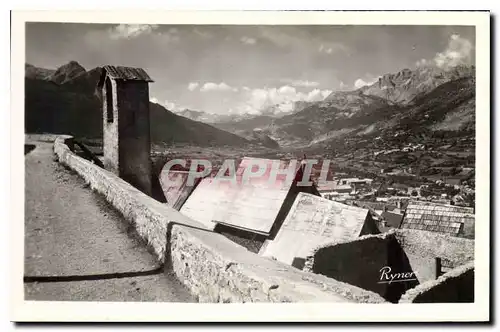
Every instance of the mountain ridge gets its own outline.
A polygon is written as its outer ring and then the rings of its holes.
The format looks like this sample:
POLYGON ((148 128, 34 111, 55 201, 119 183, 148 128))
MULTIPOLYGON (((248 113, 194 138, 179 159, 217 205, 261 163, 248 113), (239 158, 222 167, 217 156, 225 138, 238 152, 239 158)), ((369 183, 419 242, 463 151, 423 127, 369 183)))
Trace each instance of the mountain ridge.
MULTIPOLYGON (((415 70, 404 69, 398 72, 381 76, 378 82, 352 91, 334 91, 322 101, 311 103, 300 111, 277 118, 258 116, 252 119, 219 125, 219 128, 236 133, 247 132, 257 128, 284 147, 298 146, 303 147, 319 144, 353 135, 360 136, 381 130, 389 130, 390 126, 395 127, 402 121, 419 123, 418 112, 412 112, 428 102, 426 98, 435 100, 438 94, 439 104, 434 103, 435 110, 427 115, 441 123, 426 124, 434 129, 456 131, 465 127, 470 128, 475 108, 474 95, 469 85, 467 97, 467 107, 453 104, 456 99, 449 90, 457 82, 470 80, 475 81, 475 67, 460 66, 447 71, 436 68, 422 67, 415 70), (414 115, 409 117, 405 116, 407 112, 414 115), (456 108, 461 106, 460 113, 456 108), (455 114, 463 114, 462 118, 455 114), (436 112, 439 116, 431 114, 436 112)), ((417 129, 410 126, 413 131, 417 129)))
MULTIPOLYGON (((343 138, 356 139, 395 130, 407 130, 414 135, 431 130, 442 132, 467 132, 474 127, 475 115, 475 66, 460 66, 447 71, 439 69, 424 67, 413 70, 406 69, 390 74, 383 75, 373 84, 351 91, 335 91, 321 101, 296 103, 297 111, 281 113, 278 105, 273 105, 258 115, 219 115, 187 109, 173 113, 157 103, 151 103, 152 139, 169 143, 177 141, 201 145, 259 145, 274 149, 282 147, 289 148, 315 146, 326 146, 343 138), (205 117, 208 113, 219 120, 241 117, 236 121, 209 122, 205 117), (176 126, 167 126, 165 122, 172 123, 176 126)), ((87 71, 76 62, 71 62, 52 71, 26 64, 26 129, 41 130, 36 126, 43 123, 46 129, 55 130, 64 125, 77 133, 80 126, 93 128, 84 130, 95 136, 101 136, 95 128, 102 130, 100 107, 93 95, 100 71, 98 67, 87 71), (62 96, 56 97, 59 92, 62 96), (55 104, 57 111, 53 110, 55 104)))
MULTIPOLYGON (((48 132, 56 134, 68 133, 85 138, 102 138, 102 115, 100 102, 94 91, 101 71, 99 67, 87 71, 75 61, 70 62, 53 71, 27 64, 25 75, 25 132, 30 133, 39 133, 48 132)), ((255 143, 237 135, 224 131, 207 124, 191 120, 177 115, 158 104, 150 103, 151 129, 151 137, 153 142, 166 143, 180 143, 193 144, 199 146, 243 146, 250 145, 255 143)))
POLYGON ((431 66, 425 66, 419 67, 413 70, 406 68, 394 73, 390 73, 380 76, 376 82, 370 85, 362 87, 359 90, 362 94, 381 97, 389 101, 400 104, 410 104, 415 97, 419 94, 428 92, 447 82, 464 77, 475 75, 475 66, 465 66, 461 65, 446 70, 431 66))

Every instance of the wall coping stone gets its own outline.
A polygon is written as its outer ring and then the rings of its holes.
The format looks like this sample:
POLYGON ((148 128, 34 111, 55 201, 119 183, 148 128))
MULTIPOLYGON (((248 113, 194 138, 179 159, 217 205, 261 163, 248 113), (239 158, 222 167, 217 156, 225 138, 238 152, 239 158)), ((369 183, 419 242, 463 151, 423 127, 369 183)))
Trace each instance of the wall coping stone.
POLYGON ((410 289, 401 296, 399 303, 412 303, 420 295, 441 284, 444 283, 450 279, 456 278, 474 269, 474 260, 469 262, 451 270, 434 280, 430 280, 418 285, 414 288, 410 289))

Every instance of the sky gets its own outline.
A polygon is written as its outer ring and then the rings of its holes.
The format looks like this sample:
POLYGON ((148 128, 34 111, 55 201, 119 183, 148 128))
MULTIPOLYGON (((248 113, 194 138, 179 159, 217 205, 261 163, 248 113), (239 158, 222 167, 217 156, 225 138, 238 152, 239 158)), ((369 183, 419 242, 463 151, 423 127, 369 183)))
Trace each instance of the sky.
POLYGON ((336 25, 282 26, 182 25, 47 23, 26 23, 26 62, 39 67, 54 69, 74 59, 88 70, 107 64, 144 68, 155 82, 150 84, 150 99, 176 112, 185 108, 219 114, 259 113, 267 107, 277 104, 286 112, 295 101, 320 101, 333 91, 352 90, 373 82, 383 74, 397 72, 405 68, 413 69, 419 66, 434 66, 446 69, 458 65, 475 63, 475 27, 459 26, 345 26, 336 25))

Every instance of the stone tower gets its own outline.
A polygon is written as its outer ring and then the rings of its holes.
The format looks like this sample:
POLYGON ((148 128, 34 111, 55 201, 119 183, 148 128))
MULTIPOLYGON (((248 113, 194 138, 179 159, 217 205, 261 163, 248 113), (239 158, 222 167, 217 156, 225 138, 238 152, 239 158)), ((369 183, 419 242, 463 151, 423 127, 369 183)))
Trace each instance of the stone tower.
POLYGON ((122 178, 146 194, 151 195, 151 181, 150 142, 149 93, 149 82, 153 82, 146 72, 140 68, 136 68, 109 66, 104 66, 97 86, 101 96, 103 115, 103 140, 104 162, 105 168, 122 178))

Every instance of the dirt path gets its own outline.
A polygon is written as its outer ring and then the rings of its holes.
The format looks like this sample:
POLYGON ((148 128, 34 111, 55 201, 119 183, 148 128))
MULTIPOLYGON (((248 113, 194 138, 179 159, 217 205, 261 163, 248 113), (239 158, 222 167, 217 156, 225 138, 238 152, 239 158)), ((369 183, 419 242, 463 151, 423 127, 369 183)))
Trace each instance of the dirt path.
MULTIPOLYGON (((24 275, 32 277, 43 276, 87 276, 97 274, 107 274, 149 271, 157 269, 159 265, 141 242, 134 238, 127 228, 127 224, 117 212, 108 206, 105 200, 90 190, 82 179, 54 161, 52 143, 30 140, 25 143, 36 146, 25 148, 25 270, 24 275)), ((143 301, 182 302, 194 302, 193 298, 175 278, 162 272, 157 273, 151 275, 106 279, 60 282, 33 282, 25 283, 25 299, 30 300, 143 301)))

